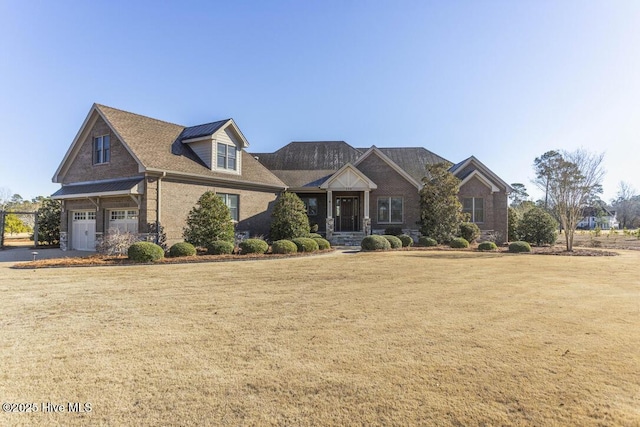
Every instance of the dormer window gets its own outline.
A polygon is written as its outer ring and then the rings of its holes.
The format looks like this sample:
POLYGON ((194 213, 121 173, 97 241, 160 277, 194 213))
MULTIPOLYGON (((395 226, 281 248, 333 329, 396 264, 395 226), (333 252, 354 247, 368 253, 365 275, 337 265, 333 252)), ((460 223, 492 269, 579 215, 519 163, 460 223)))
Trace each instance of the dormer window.
POLYGON ((237 150, 235 146, 233 146, 221 143, 217 143, 217 168, 220 169, 237 170, 237 150))
POLYGON ((110 159, 110 135, 105 135, 103 136, 95 137, 93 140, 93 163, 98 164, 109 163, 110 159))

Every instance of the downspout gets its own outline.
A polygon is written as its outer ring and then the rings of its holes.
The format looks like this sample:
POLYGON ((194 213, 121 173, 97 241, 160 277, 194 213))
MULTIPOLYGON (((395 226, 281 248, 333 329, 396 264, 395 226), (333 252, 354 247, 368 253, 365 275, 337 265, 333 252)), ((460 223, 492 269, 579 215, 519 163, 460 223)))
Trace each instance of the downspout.
POLYGON ((155 244, 159 244, 160 240, 161 224, 161 183, 163 178, 166 177, 166 172, 162 172, 162 175, 158 178, 157 182, 156 213, 156 229, 155 244))

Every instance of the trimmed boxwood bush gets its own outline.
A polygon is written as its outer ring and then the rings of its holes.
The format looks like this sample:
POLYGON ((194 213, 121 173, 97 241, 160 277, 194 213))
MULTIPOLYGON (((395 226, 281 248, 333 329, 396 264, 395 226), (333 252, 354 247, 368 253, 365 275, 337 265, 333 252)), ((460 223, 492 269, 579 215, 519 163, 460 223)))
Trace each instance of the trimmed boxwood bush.
POLYGON ((393 235, 388 235, 384 234, 386 235, 381 236, 388 240, 392 249, 395 249, 402 248, 402 242, 397 236, 393 235))
POLYGON ((481 251, 490 251, 497 250, 498 248, 496 244, 494 242, 490 241, 484 241, 486 242, 481 242, 478 246, 478 250, 481 251))
POLYGON ((207 253, 213 255, 223 255, 232 254, 235 248, 234 243, 228 241, 224 241, 218 240, 220 241, 214 241, 209 244, 207 248, 207 253))
POLYGON ((420 246, 429 247, 437 246, 437 241, 430 237, 422 236, 418 238, 418 243, 420 246))
POLYGON ((404 234, 402 234, 397 237, 401 240, 402 243, 402 247, 409 247, 413 245, 413 240, 411 236, 404 234))
POLYGON ((315 239, 304 237, 300 237, 291 240, 297 246, 298 252, 313 252, 319 250, 319 245, 315 239))
POLYGON ((459 226, 459 236, 463 238, 468 242, 472 242, 476 240, 480 236, 481 232, 479 228, 475 223, 469 222, 462 222, 459 226))
POLYGON ((391 246, 388 240, 384 237, 380 235, 371 235, 363 238, 361 242, 361 249, 364 251, 387 250, 391 249, 391 246))
POLYGON ((323 238, 314 238, 314 239, 318 245, 320 251, 321 250, 326 250, 331 248, 331 245, 329 241, 323 238))
POLYGON ((169 255, 172 257, 177 257, 194 256, 196 255, 196 251, 195 247, 191 244, 187 242, 180 242, 171 246, 169 250, 169 255))
POLYGON ((316 239, 317 238, 323 238, 322 235, 321 235, 317 233, 310 233, 307 237, 316 239))
POLYGON ((136 262, 146 262, 157 261, 164 258, 164 250, 159 246, 151 242, 146 242, 145 241, 133 243, 128 249, 128 258, 136 262))
POLYGON ((529 243, 522 241, 518 241, 510 243, 509 248, 509 252, 516 253, 527 252, 531 252, 531 247, 529 243))
POLYGON ((296 253, 298 249, 296 244, 290 240, 282 239, 283 240, 278 240, 272 243, 272 254, 285 254, 296 253))
POLYGON ((269 248, 269 246, 266 241, 261 239, 251 238, 250 239, 246 239, 240 242, 239 246, 241 250, 241 254, 250 254, 252 253, 263 254, 267 252, 269 248))
POLYGON ((468 248, 469 246, 469 242, 465 239, 461 237, 457 237, 453 239, 452 239, 449 245, 450 245, 451 248, 468 248))

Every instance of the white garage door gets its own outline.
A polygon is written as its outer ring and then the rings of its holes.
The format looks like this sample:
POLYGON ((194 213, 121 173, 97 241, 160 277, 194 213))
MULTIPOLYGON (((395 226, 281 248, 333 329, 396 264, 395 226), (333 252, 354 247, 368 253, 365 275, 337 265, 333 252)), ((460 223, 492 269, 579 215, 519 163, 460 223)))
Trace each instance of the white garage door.
POLYGON ((109 229, 118 229, 122 233, 130 233, 134 234, 138 233, 138 210, 111 210, 109 214, 109 229))
POLYGON ((96 211, 74 211, 72 214, 72 231, 71 241, 72 245, 71 249, 87 251, 95 251, 96 211))

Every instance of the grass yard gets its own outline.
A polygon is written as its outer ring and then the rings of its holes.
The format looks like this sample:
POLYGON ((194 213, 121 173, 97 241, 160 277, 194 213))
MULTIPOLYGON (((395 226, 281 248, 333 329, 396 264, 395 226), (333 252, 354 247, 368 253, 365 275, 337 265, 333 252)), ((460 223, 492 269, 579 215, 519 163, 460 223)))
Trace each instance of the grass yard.
POLYGON ((257 261, 171 265, 15 270, 0 266, 0 401, 38 404, 38 413, 0 413, 0 425, 433 425, 640 426, 640 251, 621 251, 618 257, 564 257, 440 251, 333 254, 312 257, 257 261), (67 402, 91 403, 91 413, 68 413, 67 402), (64 413, 42 413, 42 403, 64 404, 64 413))

